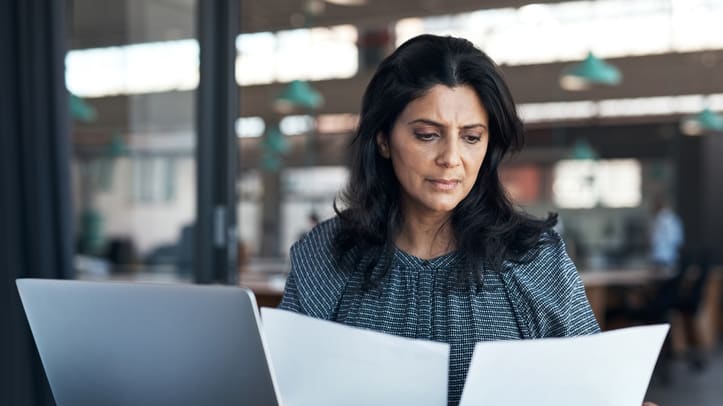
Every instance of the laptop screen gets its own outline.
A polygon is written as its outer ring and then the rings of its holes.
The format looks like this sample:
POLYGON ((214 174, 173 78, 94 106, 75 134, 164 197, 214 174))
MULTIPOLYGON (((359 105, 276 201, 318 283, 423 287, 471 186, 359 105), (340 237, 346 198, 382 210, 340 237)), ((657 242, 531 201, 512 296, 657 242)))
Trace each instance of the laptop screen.
POLYGON ((28 279, 18 279, 17 284, 25 311, 56 402, 59 406, 112 405, 280 405, 259 324, 258 312, 252 292, 241 288, 218 286, 141 284, 28 279))

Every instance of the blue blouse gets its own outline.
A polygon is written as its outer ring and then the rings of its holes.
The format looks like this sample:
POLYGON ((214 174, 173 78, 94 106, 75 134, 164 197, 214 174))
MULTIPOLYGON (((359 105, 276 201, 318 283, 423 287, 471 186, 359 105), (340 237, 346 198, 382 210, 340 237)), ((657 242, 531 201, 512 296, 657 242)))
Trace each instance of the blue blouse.
POLYGON ((551 232, 554 243, 540 247, 535 260, 526 264, 510 264, 503 273, 483 269, 483 284, 479 290, 473 272, 467 271, 464 279, 456 275, 465 264, 460 253, 454 252, 429 260, 421 259, 395 248, 390 270, 377 285, 363 290, 363 272, 342 272, 337 269, 333 253, 333 237, 341 225, 337 217, 319 225, 291 248, 291 269, 280 308, 327 320, 411 338, 426 339, 450 344, 448 405, 458 405, 475 344, 480 341, 570 336, 597 333, 599 329, 575 266, 566 253, 563 241, 556 233, 551 232))

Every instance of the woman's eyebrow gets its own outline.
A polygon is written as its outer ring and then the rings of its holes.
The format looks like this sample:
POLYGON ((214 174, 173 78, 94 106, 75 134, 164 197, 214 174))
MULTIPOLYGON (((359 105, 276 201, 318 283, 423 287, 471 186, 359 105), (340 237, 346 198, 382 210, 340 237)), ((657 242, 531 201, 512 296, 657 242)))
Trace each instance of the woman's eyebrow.
POLYGON ((408 126, 409 125, 417 123, 421 123, 430 125, 442 128, 446 126, 445 125, 441 123, 428 119, 423 118, 419 118, 408 122, 408 126))
MULTIPOLYGON (((442 128, 447 127, 443 124, 430 119, 420 118, 408 122, 408 126, 409 125, 417 123, 421 123, 430 125, 442 128)), ((476 124, 471 124, 459 127, 462 129, 470 129, 480 127, 487 130, 487 125, 480 123, 474 123, 476 124)))

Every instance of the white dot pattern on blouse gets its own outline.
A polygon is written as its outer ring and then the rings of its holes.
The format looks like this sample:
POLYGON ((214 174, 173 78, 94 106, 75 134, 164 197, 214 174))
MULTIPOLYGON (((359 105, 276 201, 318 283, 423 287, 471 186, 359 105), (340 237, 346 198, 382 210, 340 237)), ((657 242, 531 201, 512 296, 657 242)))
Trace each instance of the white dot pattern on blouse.
POLYGON ((483 286, 478 290, 473 273, 468 271, 461 280, 457 275, 464 265, 460 254, 455 252, 426 261, 395 249, 390 269, 375 286, 362 289, 364 277, 361 271, 348 273, 338 270, 332 251, 334 235, 340 227, 338 217, 321 224, 291 248, 291 269, 280 308, 344 324, 411 338, 426 339, 450 344, 448 405, 458 405, 475 344, 481 341, 570 336, 597 333, 599 328, 591 310, 576 268, 567 255, 562 240, 552 230, 548 236, 555 242, 541 248, 532 262, 520 265, 509 264, 509 268, 501 273, 483 270, 483 286))

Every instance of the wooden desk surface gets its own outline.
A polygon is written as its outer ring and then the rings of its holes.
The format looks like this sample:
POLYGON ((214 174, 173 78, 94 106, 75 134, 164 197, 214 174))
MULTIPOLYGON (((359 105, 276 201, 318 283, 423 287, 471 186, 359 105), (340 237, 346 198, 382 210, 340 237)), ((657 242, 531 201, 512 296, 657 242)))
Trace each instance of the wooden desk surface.
MULTIPOLYGON (((592 309, 601 327, 605 329, 605 312, 608 305, 608 289, 616 287, 644 287, 649 284, 671 278, 676 274, 672 271, 660 272, 649 269, 620 269, 618 270, 584 271, 580 273, 592 309)), ((697 321, 702 331, 702 342, 707 347, 712 348, 716 342, 721 329, 720 302, 723 295, 723 267, 717 266, 711 269, 711 273, 706 285, 703 299, 697 315, 697 321)), ((679 330, 673 322, 673 348, 683 348, 680 344, 675 343, 682 340, 675 337, 681 335, 679 330)))

